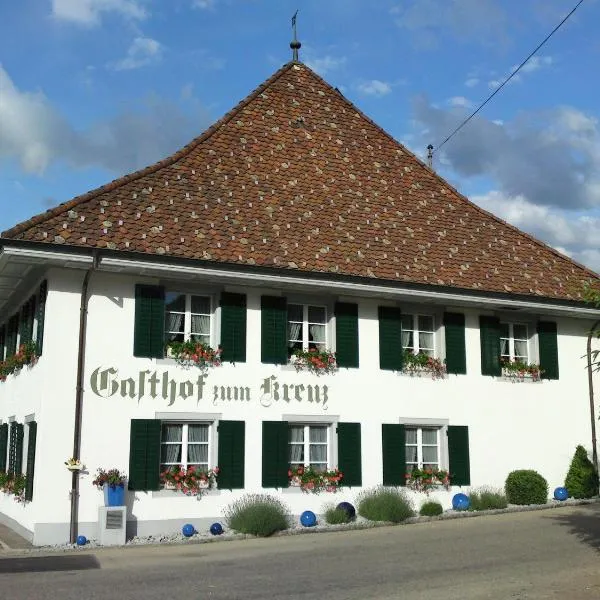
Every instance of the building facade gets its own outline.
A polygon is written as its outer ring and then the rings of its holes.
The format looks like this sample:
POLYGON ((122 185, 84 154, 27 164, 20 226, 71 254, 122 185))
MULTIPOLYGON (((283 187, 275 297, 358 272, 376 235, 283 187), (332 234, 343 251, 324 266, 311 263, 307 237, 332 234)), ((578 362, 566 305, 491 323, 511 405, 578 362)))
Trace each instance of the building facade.
MULTIPOLYGON (((415 467, 448 470, 451 488, 431 492, 448 508, 453 493, 484 485, 501 487, 511 469, 535 468, 554 486, 562 484, 577 443, 590 448, 591 427, 585 351, 588 332, 600 313, 580 300, 584 282, 599 285, 597 275, 471 204, 300 62, 289 63, 204 134, 171 158, 82 196, 3 233, 0 259, 1 347, 4 368, 0 388, 0 471, 27 474, 22 503, 0 493, 0 519, 41 545, 68 541, 74 531, 95 538, 101 494, 91 483, 97 468, 118 468, 128 473, 127 516, 129 536, 177 531, 185 521, 202 527, 222 518, 227 505, 247 492, 280 494, 295 515, 307 509, 320 513, 327 502, 354 501, 362 489, 381 484, 402 486, 415 467), (215 485, 196 498, 165 486, 160 474, 176 466, 219 470, 215 485), (318 494, 302 492, 290 475, 300 466, 342 473, 341 481, 318 494), (220 352, 202 357, 181 354, 182 345, 189 340, 220 352), (73 475, 63 464, 70 456, 81 460, 86 469, 73 475)), ((427 496, 411 491, 417 507, 427 496)))

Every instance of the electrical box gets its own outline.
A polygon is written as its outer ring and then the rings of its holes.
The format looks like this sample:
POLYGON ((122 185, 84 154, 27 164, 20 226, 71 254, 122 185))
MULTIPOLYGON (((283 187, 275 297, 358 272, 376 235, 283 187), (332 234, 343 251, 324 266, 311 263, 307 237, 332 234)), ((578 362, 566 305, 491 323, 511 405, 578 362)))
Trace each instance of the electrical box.
POLYGON ((115 545, 124 545, 126 541, 126 506, 109 507, 104 506, 99 507, 98 530, 98 542, 102 545, 106 546, 115 545))

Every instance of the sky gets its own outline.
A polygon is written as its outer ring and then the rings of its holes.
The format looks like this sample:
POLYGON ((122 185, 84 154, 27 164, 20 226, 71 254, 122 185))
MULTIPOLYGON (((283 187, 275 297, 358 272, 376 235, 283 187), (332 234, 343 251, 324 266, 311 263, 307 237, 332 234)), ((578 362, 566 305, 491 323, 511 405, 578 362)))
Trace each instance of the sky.
POLYGON ((206 129, 290 59, 291 17, 297 9, 300 58, 401 143, 423 158, 428 144, 435 146, 434 169, 472 201, 596 271, 600 271, 600 42, 600 0, 585 0, 572 17, 473 120, 438 150, 440 144, 527 56, 576 4, 574 0, 22 0, 0 0, 0 230, 4 229, 71 198, 171 154, 206 129))

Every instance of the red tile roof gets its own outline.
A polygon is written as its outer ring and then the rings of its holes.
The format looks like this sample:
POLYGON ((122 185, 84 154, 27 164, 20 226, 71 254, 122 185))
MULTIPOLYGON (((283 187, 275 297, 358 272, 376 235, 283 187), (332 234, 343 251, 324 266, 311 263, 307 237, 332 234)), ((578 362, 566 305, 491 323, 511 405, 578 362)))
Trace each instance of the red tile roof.
POLYGON ((154 165, 114 181, 11 228, 2 235, 6 238, 175 256, 242 265, 247 264, 433 285, 564 299, 578 299, 583 280, 597 280, 599 276, 470 202, 302 63, 288 63, 213 126, 174 155, 154 165))

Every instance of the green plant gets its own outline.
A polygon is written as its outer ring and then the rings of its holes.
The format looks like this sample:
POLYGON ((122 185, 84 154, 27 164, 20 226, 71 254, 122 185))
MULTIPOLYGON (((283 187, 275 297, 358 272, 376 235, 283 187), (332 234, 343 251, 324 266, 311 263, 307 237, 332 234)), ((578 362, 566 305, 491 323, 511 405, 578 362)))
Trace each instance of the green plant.
POLYGON ((303 492, 318 493, 323 491, 336 493, 343 475, 338 469, 319 471, 310 466, 297 465, 291 467, 288 471, 288 476, 290 479, 290 485, 300 487, 303 492))
POLYGON ((92 483, 95 487, 102 488, 106 484, 113 487, 124 485, 126 481, 126 475, 115 468, 111 469, 107 471, 98 467, 96 476, 92 483))
POLYGON ((197 467, 192 465, 185 469, 178 465, 167 468, 161 472, 160 477, 161 484, 166 488, 182 492, 186 495, 201 495, 203 491, 215 485, 217 476, 219 471, 218 467, 206 470, 197 467))
POLYGON ((362 491, 357 498, 358 510, 359 515, 373 521, 383 521, 397 523, 401 522, 415 515, 410 500, 406 497, 405 492, 396 488, 379 486, 362 491))
POLYGON ((326 506, 324 514, 325 521, 329 524, 342 524, 349 523, 350 519, 348 513, 344 510, 335 506, 326 506))
POLYGON ((583 446, 578 444, 565 480, 565 485, 571 497, 576 498, 590 498, 598 494, 598 488, 599 484, 598 475, 583 446))
POLYGON ((274 533, 289 528, 290 514, 288 507, 278 498, 265 494, 248 494, 236 500, 226 507, 224 514, 229 527, 237 532, 264 537, 270 536, 274 533))
POLYGON ((505 491, 509 503, 518 505, 537 504, 543 504, 547 502, 548 496, 548 484, 544 477, 534 470, 516 470, 509 473, 505 483, 505 491))
POLYGON ((422 516, 437 516, 443 514, 443 509, 442 505, 438 502, 432 501, 428 501, 423 504, 420 509, 419 514, 422 516))
POLYGON ((168 355, 173 358, 180 365, 185 368, 189 368, 195 366, 204 369, 208 367, 216 367, 221 365, 221 356, 222 350, 220 346, 215 350, 206 344, 193 340, 189 340, 184 342, 169 342, 166 347, 168 355))
POLYGON ((418 352, 416 355, 411 349, 404 349, 403 354, 403 364, 402 371, 411 375, 419 375, 422 373, 430 374, 433 379, 442 378, 446 377, 446 366, 441 360, 434 358, 423 352, 418 352))
POLYGON ((539 365, 533 363, 529 364, 525 362, 517 360, 512 361, 506 358, 500 358, 501 366, 503 375, 510 377, 524 379, 526 376, 535 381, 539 380, 544 371, 539 365))
POLYGON ((405 474, 406 486, 413 491, 428 493, 433 489, 437 487, 442 487, 449 491, 450 485, 450 477, 448 471, 435 468, 428 468, 420 469, 416 467, 409 472, 405 474))
POLYGON ((497 509, 505 509, 508 505, 508 501, 506 495, 500 490, 484 487, 478 489, 474 489, 469 492, 470 506, 470 510, 477 511, 481 511, 497 509))
POLYGON ((27 480, 26 475, 20 474, 15 474, 4 472, 0 472, 0 491, 6 494, 13 495, 16 502, 25 502, 25 491, 27 480))
POLYGON ((321 351, 311 348, 308 350, 303 350, 299 349, 295 350, 292 356, 292 362, 296 371, 307 370, 316 374, 327 374, 335 372, 338 368, 334 352, 326 350, 321 351))

